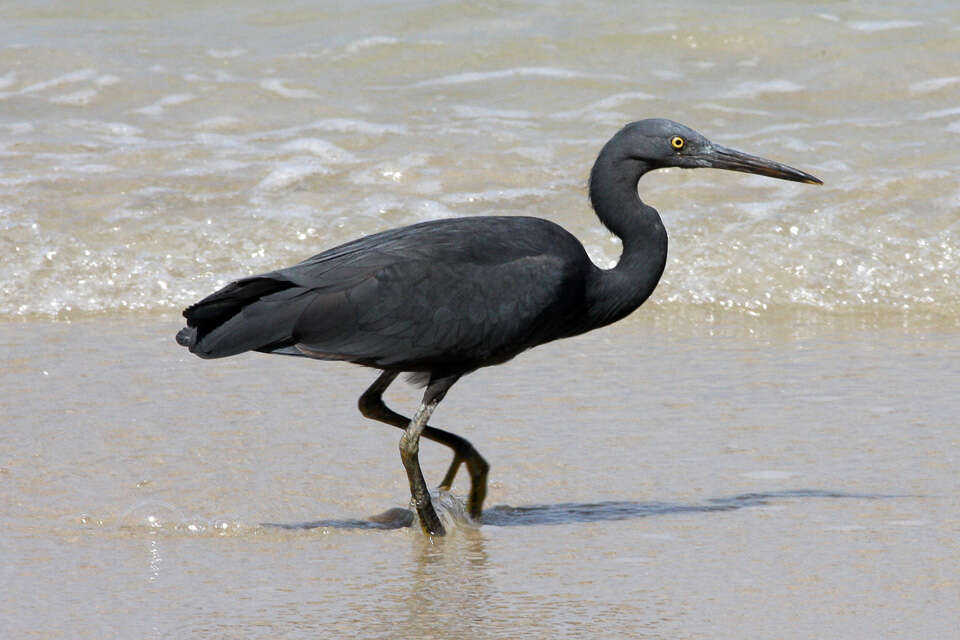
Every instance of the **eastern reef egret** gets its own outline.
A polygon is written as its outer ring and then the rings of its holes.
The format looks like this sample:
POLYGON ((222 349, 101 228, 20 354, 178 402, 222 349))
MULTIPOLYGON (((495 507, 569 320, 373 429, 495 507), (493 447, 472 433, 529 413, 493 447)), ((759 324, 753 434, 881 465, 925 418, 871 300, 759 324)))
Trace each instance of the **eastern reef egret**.
POLYGON ((489 465, 465 438, 426 424, 437 405, 459 378, 479 368, 503 363, 531 347, 605 326, 630 314, 651 295, 663 272, 667 254, 667 235, 658 212, 639 199, 637 182, 648 171, 668 167, 725 169, 820 185, 822 181, 803 171, 714 144, 692 129, 667 119, 648 119, 628 124, 607 142, 591 169, 589 199, 601 223, 622 240, 623 249, 618 265, 606 271, 592 264, 579 240, 557 224, 535 217, 492 216, 435 220, 373 234, 326 251, 288 268, 237 280, 183 311, 188 325, 177 334, 177 342, 202 358, 218 358, 254 351, 350 362, 381 370, 381 374, 358 400, 362 415, 404 429, 400 442, 400 453, 421 525, 429 535, 444 535, 444 528, 433 506, 418 460, 420 435, 453 449, 453 459, 439 487, 449 489, 461 464, 466 464, 472 481, 467 506, 473 519, 481 516, 489 465), (421 404, 411 420, 389 409, 381 399, 385 389, 404 371, 427 384, 421 404))

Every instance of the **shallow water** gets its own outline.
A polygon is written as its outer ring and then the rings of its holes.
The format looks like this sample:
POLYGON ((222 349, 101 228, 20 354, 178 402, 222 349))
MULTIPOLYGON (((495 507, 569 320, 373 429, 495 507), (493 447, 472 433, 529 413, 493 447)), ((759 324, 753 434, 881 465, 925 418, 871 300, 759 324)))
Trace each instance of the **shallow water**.
MULTIPOLYGON (((958 334, 885 327, 731 321, 663 324, 652 317, 537 349, 511 363, 464 378, 437 411, 435 423, 466 434, 492 464, 490 492, 482 525, 460 518, 465 477, 444 500, 451 536, 433 541, 402 523, 408 492, 397 452, 398 430, 361 419, 354 401, 374 376, 365 369, 252 354, 211 364, 170 347, 177 318, 146 322, 10 323, 0 325, 0 342, 8 364, 0 374, 6 423, 0 451, 3 581, 8 590, 0 609, 3 637, 317 637, 717 637, 953 637, 960 594, 960 501, 957 490, 958 334), (375 529, 367 518, 394 509, 375 529)), ((445 470, 447 452, 428 442, 423 451, 425 474, 435 483, 445 470)), ((406 412, 417 402, 417 392, 399 384, 387 401, 406 412)))
POLYGON ((619 246, 595 223, 584 194, 590 165, 603 142, 628 121, 661 115, 689 124, 717 141, 807 169, 825 180, 823 188, 713 171, 670 171, 647 177, 640 187, 647 201, 660 208, 672 237, 670 263, 653 305, 730 306, 759 313, 781 307, 832 311, 893 309, 955 317, 960 313, 957 154, 960 131, 960 10, 955 2, 887 3, 881 7, 835 2, 805 8, 758 2, 738 12, 706 2, 677 2, 651 7, 629 2, 555 2, 541 8, 494 1, 466 8, 457 3, 296 3, 285 9, 262 8, 262 3, 161 3, 117 9, 116 3, 88 2, 74 8, 23 1, 0 9, 0 256, 0 317, 12 318, 180 308, 232 278, 296 262, 331 245, 389 227, 442 216, 509 213, 547 216, 576 232, 600 264, 615 261, 619 246))
MULTIPOLYGON (((955 167, 960 166, 960 11, 954 2, 751 4, 736 12, 712 3, 556 2, 538 7, 511 3, 290 3, 278 10, 256 2, 59 3, 28 1, 0 6, 0 584, 0 637, 753 638, 952 638, 960 606, 960 507, 957 487, 960 205, 955 167), (441 501, 452 535, 432 541, 408 526, 407 486, 397 455, 398 431, 360 418, 355 401, 374 373, 345 365, 250 355, 210 363, 193 358, 173 343, 180 308, 235 277, 283 266, 358 235, 437 217, 507 213, 549 217, 576 233, 599 265, 613 264, 620 249, 589 212, 585 184, 590 165, 603 142, 628 120, 670 116, 725 144, 809 170, 827 183, 819 188, 717 171, 661 171, 642 180, 642 196, 661 211, 672 239, 662 285, 638 314, 602 332, 550 345, 459 382, 436 413, 436 423, 467 435, 493 465, 484 521, 470 524, 461 514, 465 477, 441 501)), ((447 454, 428 442, 422 460, 432 483, 446 470, 447 454)), ((409 413, 419 393, 398 383, 387 402, 409 413)))

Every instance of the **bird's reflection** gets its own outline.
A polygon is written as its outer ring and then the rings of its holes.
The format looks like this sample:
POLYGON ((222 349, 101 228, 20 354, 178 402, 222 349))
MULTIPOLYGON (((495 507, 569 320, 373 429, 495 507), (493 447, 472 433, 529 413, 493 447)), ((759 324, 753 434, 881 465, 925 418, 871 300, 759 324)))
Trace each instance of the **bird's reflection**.
MULTIPOLYGON (((700 503, 640 501, 606 501, 590 503, 564 503, 516 506, 498 505, 484 511, 481 524, 492 526, 518 526, 551 525, 613 521, 673 514, 727 512, 746 508, 765 506, 779 500, 814 499, 849 499, 872 500, 897 498, 909 496, 862 493, 813 489, 800 489, 766 492, 755 492, 708 499, 700 503)), ((339 529, 398 529, 414 525, 414 513, 409 509, 395 508, 367 519, 345 520, 320 520, 301 523, 263 525, 288 529, 334 528, 339 529)), ((462 515, 463 502, 447 493, 448 499, 438 504, 438 511, 450 518, 468 526, 470 521, 462 515), (451 506, 459 503, 459 509, 451 506)))
POLYGON ((410 587, 401 598, 404 603, 403 619, 398 620, 398 629, 414 630, 409 635, 420 637, 423 629, 437 628, 443 630, 443 638, 482 638, 496 618, 494 598, 495 589, 489 570, 490 563, 486 548, 486 537, 477 527, 456 528, 448 526, 449 535, 442 537, 411 536, 410 552, 413 568, 410 579, 410 587))

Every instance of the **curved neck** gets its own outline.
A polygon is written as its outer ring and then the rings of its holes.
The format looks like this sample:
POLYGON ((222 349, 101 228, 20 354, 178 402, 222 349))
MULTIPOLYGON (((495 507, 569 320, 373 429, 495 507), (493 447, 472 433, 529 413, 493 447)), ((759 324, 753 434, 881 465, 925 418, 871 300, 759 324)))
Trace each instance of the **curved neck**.
POLYGON ((597 159, 590 176, 590 199, 597 216, 604 225, 622 241, 623 251, 618 264, 610 270, 596 269, 587 288, 588 315, 591 328, 605 325, 623 318, 642 304, 654 290, 664 270, 667 253, 667 234, 657 211, 642 202, 637 192, 637 184, 642 175, 653 168, 640 160, 617 158, 606 147, 597 159))

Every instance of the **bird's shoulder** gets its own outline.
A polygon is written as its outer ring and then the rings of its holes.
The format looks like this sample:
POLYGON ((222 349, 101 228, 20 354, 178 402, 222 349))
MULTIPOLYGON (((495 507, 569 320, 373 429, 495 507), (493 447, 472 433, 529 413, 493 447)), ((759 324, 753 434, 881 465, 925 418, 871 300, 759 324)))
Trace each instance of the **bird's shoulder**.
POLYGON ((547 253, 555 249, 579 244, 574 237, 562 227, 546 219, 524 216, 478 216, 433 220, 376 233, 329 250, 310 258, 305 262, 317 262, 349 256, 353 259, 361 259, 362 255, 369 253, 389 254, 396 258, 431 256, 446 254, 460 255, 475 252, 482 256, 496 257, 499 251, 507 251, 509 255, 534 252, 547 253))
POLYGON ((335 283, 346 284, 378 274, 381 278, 418 271, 449 271, 464 273, 510 264, 520 267, 556 269, 568 264, 579 264, 587 255, 577 239, 559 225, 541 218, 514 216, 479 216, 429 221, 372 234, 327 250, 286 269, 275 272, 278 276, 307 288, 335 283))
POLYGON ((583 301, 584 263, 576 256, 584 250, 578 241, 560 227, 540 218, 468 218, 404 228, 369 238, 363 248, 337 254, 354 258, 321 259, 300 269, 326 269, 323 275, 311 278, 315 301, 298 321, 295 334, 305 349, 383 366, 423 365, 445 361, 467 363, 505 357, 558 335, 554 324, 568 318, 583 301))

